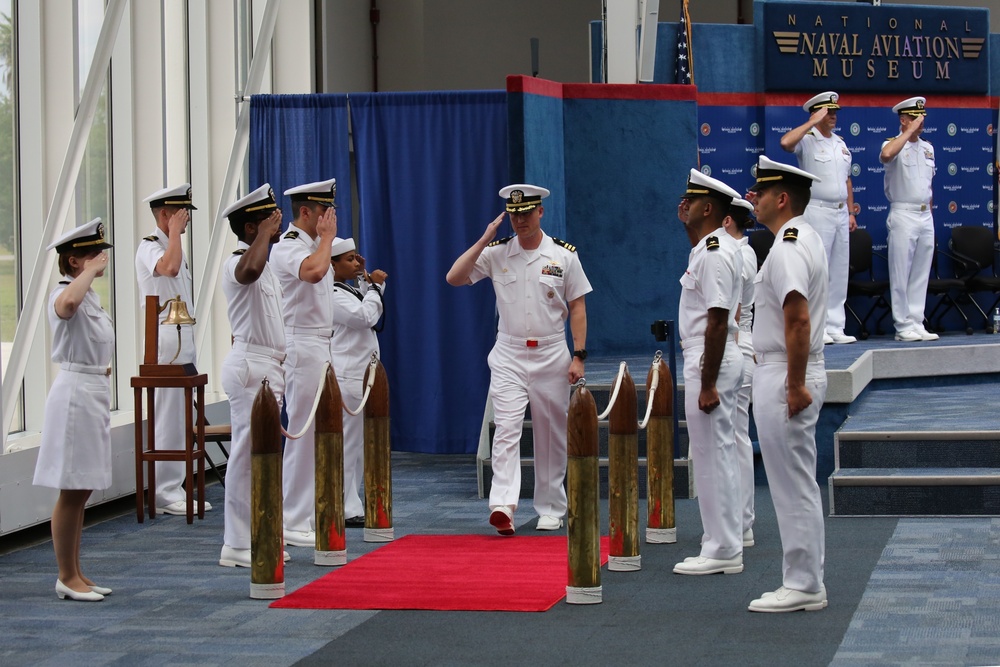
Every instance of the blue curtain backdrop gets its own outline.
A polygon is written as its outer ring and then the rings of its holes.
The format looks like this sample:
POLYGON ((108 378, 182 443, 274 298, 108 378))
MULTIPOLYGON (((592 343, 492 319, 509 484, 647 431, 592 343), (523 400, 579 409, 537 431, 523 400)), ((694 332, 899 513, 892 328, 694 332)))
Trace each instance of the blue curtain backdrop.
MULTIPOLYGON (((455 259, 480 237, 488 224, 504 209, 497 190, 507 184, 506 95, 503 91, 455 92, 352 94, 350 100, 359 200, 359 251, 366 257, 368 269, 381 268, 389 273, 385 327, 380 336, 382 357, 390 382, 393 450, 430 453, 471 453, 476 452, 489 381, 486 359, 495 337, 495 299, 489 280, 471 287, 453 288, 446 283, 445 274, 455 259)), ((509 222, 500 228, 500 235, 510 235, 509 222)))
POLYGON ((283 228, 292 222, 292 212, 288 198, 283 196, 284 190, 306 183, 337 178, 338 237, 352 237, 351 177, 348 126, 347 95, 305 95, 255 95, 251 97, 249 156, 249 188, 254 189, 266 182, 270 183, 283 213, 283 228))

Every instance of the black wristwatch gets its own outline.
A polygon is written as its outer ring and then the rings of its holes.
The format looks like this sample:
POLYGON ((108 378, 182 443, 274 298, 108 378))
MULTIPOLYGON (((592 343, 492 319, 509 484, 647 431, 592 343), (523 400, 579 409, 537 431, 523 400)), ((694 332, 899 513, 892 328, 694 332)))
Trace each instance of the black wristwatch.
POLYGON ((580 350, 576 350, 573 352, 573 356, 578 358, 582 361, 586 361, 588 354, 585 348, 580 350))

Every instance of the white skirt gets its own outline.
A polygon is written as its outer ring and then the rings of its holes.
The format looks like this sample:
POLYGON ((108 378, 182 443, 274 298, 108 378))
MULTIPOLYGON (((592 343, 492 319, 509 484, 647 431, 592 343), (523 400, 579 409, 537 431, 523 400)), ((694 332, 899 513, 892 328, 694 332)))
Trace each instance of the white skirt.
POLYGON ((111 486, 110 396, 110 378, 106 376, 61 370, 55 380, 46 400, 44 426, 33 481, 34 485, 63 489, 78 489, 101 490, 111 486))

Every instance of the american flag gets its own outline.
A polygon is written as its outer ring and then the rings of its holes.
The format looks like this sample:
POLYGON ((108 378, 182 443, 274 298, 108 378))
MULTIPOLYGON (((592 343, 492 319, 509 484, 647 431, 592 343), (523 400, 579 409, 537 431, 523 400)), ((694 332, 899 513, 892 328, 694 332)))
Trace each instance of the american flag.
POLYGON ((690 31, 690 21, 688 13, 688 0, 681 0, 681 8, 677 36, 675 75, 675 84, 693 84, 694 69, 689 47, 692 41, 690 31))

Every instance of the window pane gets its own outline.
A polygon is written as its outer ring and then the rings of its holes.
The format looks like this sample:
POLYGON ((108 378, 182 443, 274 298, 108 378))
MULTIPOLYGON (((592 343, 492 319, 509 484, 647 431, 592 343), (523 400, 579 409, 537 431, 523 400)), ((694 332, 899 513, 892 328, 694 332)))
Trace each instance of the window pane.
MULTIPOLYGON (((114 243, 114 230, 110 204, 110 164, 108 84, 106 80, 99 99, 76 185, 75 196, 76 207, 74 224, 81 225, 99 216, 104 223, 107 237, 114 243)), ((77 0, 77 102, 81 98, 96 47, 104 16, 104 0, 77 0)), ((100 297, 102 305, 111 315, 113 320, 115 316, 112 286, 115 272, 114 249, 108 269, 103 277, 95 279, 92 287, 100 297)), ((117 395, 112 391, 112 410, 118 407, 117 395)))
MULTIPOLYGON (((19 254, 16 164, 16 42, 15 19, 11 0, 0 0, 0 347, 2 351, 2 373, 6 374, 12 344, 20 311, 19 286, 19 254)), ((22 413, 19 400, 11 426, 11 431, 19 431, 23 429, 22 413)))

